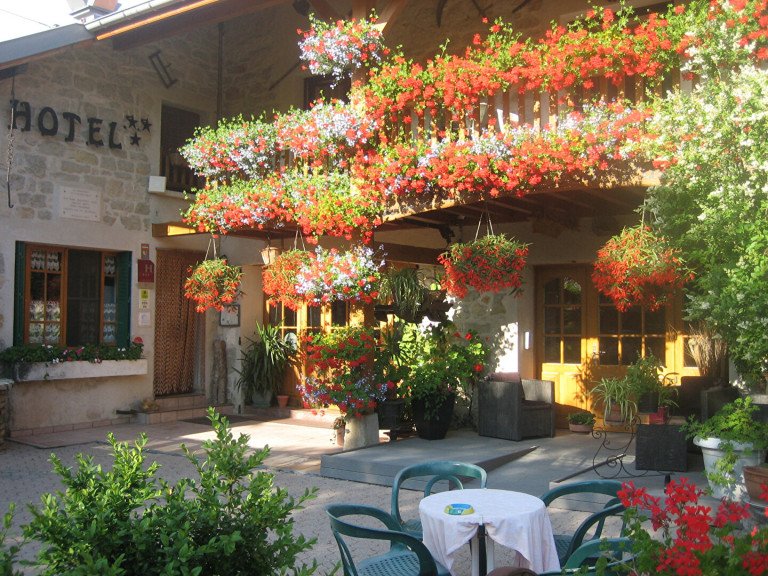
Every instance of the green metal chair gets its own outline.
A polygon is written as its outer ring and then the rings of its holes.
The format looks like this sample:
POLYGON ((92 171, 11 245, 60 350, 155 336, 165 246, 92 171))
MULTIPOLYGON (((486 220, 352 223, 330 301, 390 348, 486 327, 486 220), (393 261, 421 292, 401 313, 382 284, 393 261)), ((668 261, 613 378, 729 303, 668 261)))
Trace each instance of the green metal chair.
POLYGON ((575 573, 581 576, 591 576, 599 573, 603 576, 627 575, 627 563, 632 555, 632 541, 625 537, 597 539, 590 540, 579 547, 573 552, 561 570, 539 574, 539 576, 556 576, 575 573), (605 557, 608 562, 599 570, 596 564, 599 557, 605 557), (586 572, 583 567, 587 567, 586 572))
POLYGON ((490 572, 486 576, 558 576, 572 574, 577 574, 581 576, 591 576, 599 573, 604 576, 623 575, 627 573, 626 566, 632 555, 631 541, 626 537, 597 540, 590 540, 575 551, 561 570, 537 574, 527 568, 499 567, 490 572), (606 557, 607 564, 598 570, 596 563, 599 557, 606 557))
POLYGON ((423 535, 420 519, 403 520, 399 508, 399 492, 404 482, 409 479, 431 477, 423 491, 425 497, 430 495, 435 484, 441 481, 448 481, 449 489, 464 489, 461 478, 479 480, 478 488, 486 488, 487 474, 484 469, 474 464, 452 461, 428 461, 406 467, 398 472, 394 479, 391 500, 391 514, 399 522, 402 531, 421 540, 423 535))
MULTIPOLYGON (((548 508, 554 500, 567 495, 580 494, 602 494, 610 497, 601 510, 592 514, 581 523, 573 534, 555 534, 554 538, 558 556, 561 565, 565 565, 572 554, 586 542, 601 539, 607 517, 622 515, 625 509, 619 500, 617 495, 623 484, 616 480, 594 480, 567 484, 550 490, 540 497, 548 508)), ((623 524, 619 536, 623 536, 623 524)))
POLYGON ((351 504, 334 504, 326 507, 334 537, 339 547, 345 576, 449 576, 448 570, 433 559, 430 553, 420 540, 400 531, 399 523, 387 512, 374 507, 351 504), (389 552, 355 563, 343 536, 363 539, 388 540, 392 543, 389 552), (369 528, 353 524, 340 518, 350 515, 372 517, 383 523, 386 529, 369 528))

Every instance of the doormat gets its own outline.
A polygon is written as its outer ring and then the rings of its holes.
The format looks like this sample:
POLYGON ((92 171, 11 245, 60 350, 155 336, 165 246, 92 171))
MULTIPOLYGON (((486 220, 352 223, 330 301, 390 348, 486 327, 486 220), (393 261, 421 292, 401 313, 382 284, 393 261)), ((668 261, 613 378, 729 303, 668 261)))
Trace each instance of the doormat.
MULTIPOLYGON (((258 423, 258 421, 250 417, 243 416, 237 415, 224 415, 228 420, 230 424, 247 423, 258 423)), ((210 421, 206 415, 201 417, 181 420, 182 422, 210 426, 210 421)))

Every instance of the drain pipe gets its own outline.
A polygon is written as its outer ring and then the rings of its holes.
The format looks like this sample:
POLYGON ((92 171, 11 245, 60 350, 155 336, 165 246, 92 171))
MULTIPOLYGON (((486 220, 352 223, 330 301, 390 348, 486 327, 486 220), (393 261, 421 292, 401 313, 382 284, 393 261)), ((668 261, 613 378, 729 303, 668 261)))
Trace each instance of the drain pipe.
POLYGON ((224 22, 218 24, 218 35, 217 74, 217 93, 216 116, 216 122, 218 123, 221 119, 223 115, 223 78, 224 56, 224 22))

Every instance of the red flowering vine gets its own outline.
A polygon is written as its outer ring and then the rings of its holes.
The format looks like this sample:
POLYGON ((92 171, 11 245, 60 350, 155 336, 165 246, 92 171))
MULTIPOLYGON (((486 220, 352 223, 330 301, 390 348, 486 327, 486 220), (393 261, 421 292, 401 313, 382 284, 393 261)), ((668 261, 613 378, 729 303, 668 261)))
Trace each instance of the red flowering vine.
POLYGON ((598 252, 592 275, 592 279, 598 291, 612 300, 617 309, 623 312, 634 306, 643 306, 652 311, 658 310, 672 295, 680 290, 693 276, 692 272, 685 267, 678 250, 669 247, 665 240, 655 235, 648 226, 639 225, 631 228, 626 228, 618 235, 611 238, 598 252))
POLYGON ((459 298, 465 297, 470 286, 479 292, 498 292, 508 289, 516 292, 521 287, 522 281, 520 272, 525 265, 528 254, 528 245, 521 243, 502 234, 491 234, 467 243, 453 243, 438 259, 445 269, 443 284, 448 293, 459 298))
POLYGON ((240 281, 242 274, 242 269, 238 266, 229 265, 226 259, 217 258, 206 260, 188 269, 189 276, 185 282, 184 289, 185 297, 192 300, 196 303, 196 312, 203 312, 210 308, 221 310, 225 306, 234 302, 240 294, 240 281))

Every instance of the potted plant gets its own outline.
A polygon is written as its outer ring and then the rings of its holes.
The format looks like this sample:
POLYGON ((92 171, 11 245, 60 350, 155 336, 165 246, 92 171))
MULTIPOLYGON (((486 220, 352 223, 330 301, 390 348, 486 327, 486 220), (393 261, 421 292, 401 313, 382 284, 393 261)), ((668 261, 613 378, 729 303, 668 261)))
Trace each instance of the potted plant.
POLYGON ((287 337, 283 337, 279 326, 261 325, 257 323, 254 338, 246 338, 249 342, 248 346, 242 350, 241 367, 236 370, 239 375, 236 385, 244 394, 246 401, 251 401, 256 407, 266 407, 270 406, 272 398, 281 388, 287 368, 292 363, 297 352, 294 339, 287 337))
POLYGON ((719 498, 726 497, 738 500, 745 492, 743 470, 744 466, 754 466, 764 462, 768 445, 768 424, 755 419, 757 408, 749 397, 737 399, 721 408, 715 415, 703 422, 698 422, 693 418, 689 419, 683 427, 689 438, 693 438, 693 442, 702 449, 706 474, 713 494, 719 498))
POLYGON ((768 486, 768 464, 765 463, 754 466, 744 466, 743 471, 745 483, 745 487, 751 501, 760 503, 764 506, 768 506, 768 490, 763 491, 763 486, 768 486))
POLYGON ((459 333, 452 324, 443 324, 429 328, 424 333, 415 328, 411 332, 411 338, 403 342, 409 350, 409 357, 412 364, 406 380, 407 393, 418 435, 426 439, 441 439, 445 437, 450 424, 457 395, 467 395, 471 386, 481 377, 484 371, 487 354, 487 347, 474 332, 459 333))
POLYGON ((591 389, 590 396, 595 402, 603 408, 604 420, 607 425, 622 425, 632 421, 637 413, 637 404, 634 398, 634 390, 625 378, 606 377, 601 379, 598 384, 591 389))
POLYGON ((662 393, 661 389, 663 385, 660 377, 661 363, 654 355, 650 354, 644 357, 640 357, 633 363, 628 366, 624 380, 630 388, 637 402, 637 411, 645 413, 655 413, 659 408, 659 400, 662 393))
POLYGON ((571 412, 567 417, 570 431, 578 433, 588 433, 593 430, 595 422, 595 417, 593 413, 588 411, 571 412))
POLYGON ((406 322, 420 322, 424 316, 424 309, 427 299, 428 291, 422 284, 416 268, 389 269, 382 277, 381 288, 379 294, 379 300, 384 303, 392 303, 387 306, 387 310, 406 322))

